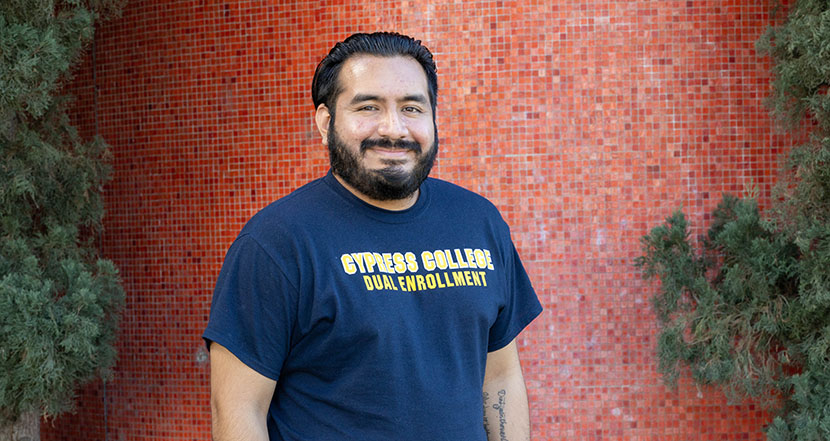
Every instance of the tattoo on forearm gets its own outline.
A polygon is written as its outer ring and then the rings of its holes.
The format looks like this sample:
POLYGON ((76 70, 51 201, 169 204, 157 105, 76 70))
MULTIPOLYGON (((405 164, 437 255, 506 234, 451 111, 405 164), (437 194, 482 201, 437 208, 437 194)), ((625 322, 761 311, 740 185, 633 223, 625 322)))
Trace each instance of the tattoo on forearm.
POLYGON ((506 436, 505 429, 506 424, 505 409, 505 401, 506 391, 503 389, 498 391, 498 404, 494 404, 492 407, 498 411, 499 419, 499 436, 500 441, 508 441, 506 436))
POLYGON ((487 409, 490 407, 498 412, 499 430, 499 441, 508 441, 506 430, 506 417, 505 413, 506 401, 506 390, 502 389, 497 392, 498 402, 490 405, 490 396, 488 392, 482 392, 482 397, 484 412, 483 421, 486 434, 489 440, 491 435, 491 431, 487 414, 487 409))
POLYGON ((488 438, 489 439, 491 431, 490 433, 489 423, 487 415, 487 408, 489 404, 489 395, 487 392, 483 392, 482 396, 483 402, 483 422, 485 431, 488 438))

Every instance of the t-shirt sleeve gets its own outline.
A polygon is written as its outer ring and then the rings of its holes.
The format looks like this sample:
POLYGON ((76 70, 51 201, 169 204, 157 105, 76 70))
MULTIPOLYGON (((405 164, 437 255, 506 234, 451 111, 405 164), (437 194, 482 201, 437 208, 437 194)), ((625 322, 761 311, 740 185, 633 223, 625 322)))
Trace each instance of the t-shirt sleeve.
POLYGON ((515 246, 511 243, 510 248, 512 252, 507 261, 505 267, 508 272, 506 279, 505 300, 496 320, 490 329, 489 334, 488 352, 492 352, 504 347, 514 340, 522 330, 540 314, 543 309, 539 301, 521 261, 515 246))
POLYGON ((242 234, 231 246, 226 256, 214 291, 208 324, 203 336, 207 344, 215 342, 225 347, 245 364, 264 376, 276 381, 290 346, 291 331, 295 322, 297 292, 266 251, 251 237, 242 234))

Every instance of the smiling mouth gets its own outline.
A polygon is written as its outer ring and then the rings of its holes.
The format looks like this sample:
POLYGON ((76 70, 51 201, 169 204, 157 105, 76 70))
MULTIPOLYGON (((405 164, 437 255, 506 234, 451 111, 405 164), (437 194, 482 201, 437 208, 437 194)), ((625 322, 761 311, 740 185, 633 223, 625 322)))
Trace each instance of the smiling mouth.
POLYGON ((421 146, 417 142, 404 140, 391 141, 387 139, 381 139, 371 140, 367 139, 362 141, 360 147, 361 152, 364 152, 369 149, 396 154, 399 152, 403 153, 404 152, 412 151, 418 154, 421 152, 421 146))
POLYGON ((405 156, 413 150, 407 149, 392 148, 382 147, 370 147, 370 149, 378 153, 385 155, 396 156, 405 156))

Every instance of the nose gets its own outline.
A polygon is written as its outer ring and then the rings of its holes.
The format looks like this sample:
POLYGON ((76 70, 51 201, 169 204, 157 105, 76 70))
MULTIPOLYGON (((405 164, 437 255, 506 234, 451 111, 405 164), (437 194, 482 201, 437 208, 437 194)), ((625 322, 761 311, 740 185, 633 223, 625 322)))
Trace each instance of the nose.
POLYGON ((388 139, 401 139, 406 137, 407 131, 406 124, 402 117, 396 109, 392 109, 385 112, 380 121, 377 129, 379 135, 388 139))

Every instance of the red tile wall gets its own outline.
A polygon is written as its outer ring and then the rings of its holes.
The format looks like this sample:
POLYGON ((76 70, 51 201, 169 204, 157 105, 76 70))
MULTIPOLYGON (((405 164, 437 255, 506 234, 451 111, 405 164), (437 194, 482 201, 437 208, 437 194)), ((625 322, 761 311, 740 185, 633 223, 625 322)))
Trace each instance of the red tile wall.
POLYGON ((755 405, 730 405, 718 391, 683 382, 674 390, 663 385, 655 368, 656 322, 648 301, 656 286, 642 282, 632 260, 640 254, 639 238, 681 205, 700 233, 723 191, 741 194, 754 187, 768 199, 779 154, 790 142, 775 130, 762 102, 769 88, 768 60, 757 57, 753 44, 772 21, 773 0, 509 1, 196 1, 130 0, 121 17, 104 25, 96 36, 95 52, 78 72, 73 90, 78 96, 77 121, 88 136, 98 131, 113 147, 115 179, 107 186, 104 250, 120 267, 128 297, 121 325, 118 365, 113 380, 83 389, 77 412, 44 424, 44 440, 209 440, 208 357, 200 337, 208 315, 212 287, 226 250, 245 220, 264 205, 327 171, 327 156, 315 130, 309 88, 314 67, 333 44, 354 31, 395 30, 419 37, 433 50, 439 67, 439 126, 442 150, 434 174, 485 194, 503 211, 546 311, 518 339, 531 401, 534 440, 761 440, 766 413, 755 405))

